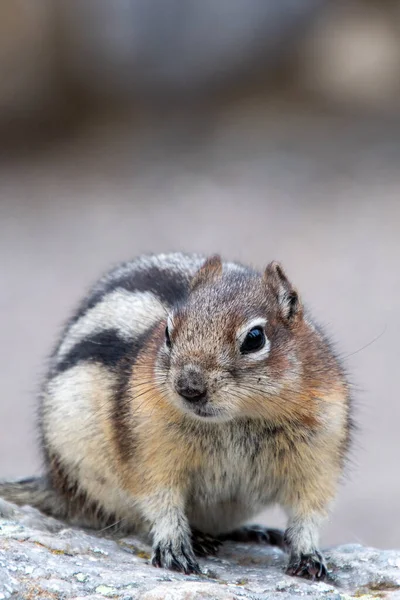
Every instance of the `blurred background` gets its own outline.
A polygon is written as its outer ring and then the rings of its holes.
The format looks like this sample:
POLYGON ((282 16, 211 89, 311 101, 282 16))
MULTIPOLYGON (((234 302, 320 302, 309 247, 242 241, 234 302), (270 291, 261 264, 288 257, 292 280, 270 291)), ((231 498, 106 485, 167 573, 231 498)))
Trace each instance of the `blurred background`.
MULTIPOLYGON (((110 265, 141 253, 175 250, 214 252, 262 267, 272 259, 280 259, 305 299, 336 342, 353 380, 358 426, 351 463, 332 516, 324 530, 323 544, 357 542, 380 547, 400 546, 400 469, 398 368, 400 329, 399 303, 400 291, 400 0, 142 0, 3 0, 0 5, 0 272, 0 478, 41 472, 35 427, 36 396, 48 354, 62 324, 89 285, 110 265)), ((262 517, 277 524, 283 523, 280 511, 262 517)))

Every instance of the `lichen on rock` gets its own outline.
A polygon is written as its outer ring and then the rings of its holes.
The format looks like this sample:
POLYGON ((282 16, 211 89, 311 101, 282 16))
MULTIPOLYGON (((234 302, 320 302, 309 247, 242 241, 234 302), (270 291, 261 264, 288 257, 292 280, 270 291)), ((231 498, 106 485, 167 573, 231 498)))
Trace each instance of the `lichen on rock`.
POLYGON ((0 500, 0 600, 13 599, 40 599, 59 600, 80 599, 101 600, 107 598, 126 600, 266 600, 276 598, 287 600, 300 597, 335 600, 386 598, 400 600, 400 550, 380 550, 364 547, 358 544, 341 546, 325 552, 330 574, 328 582, 310 582, 285 575, 286 556, 280 549, 265 546, 226 543, 215 557, 200 560, 204 575, 188 576, 152 567, 149 560, 151 549, 141 540, 132 536, 121 538, 75 528, 43 515, 31 507, 19 508, 0 500))

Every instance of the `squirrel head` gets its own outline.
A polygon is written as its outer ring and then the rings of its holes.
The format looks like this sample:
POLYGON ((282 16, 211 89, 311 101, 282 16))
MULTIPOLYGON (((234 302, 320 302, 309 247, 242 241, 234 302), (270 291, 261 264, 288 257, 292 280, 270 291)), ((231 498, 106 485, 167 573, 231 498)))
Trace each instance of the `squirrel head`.
POLYGON ((233 264, 222 264, 220 256, 211 256, 193 276, 188 296, 173 308, 168 316, 164 336, 157 359, 157 371, 160 390, 175 407, 196 419, 212 421, 227 421, 238 417, 255 418, 269 418, 275 422, 287 415, 294 416, 292 397, 304 391, 302 379, 307 352, 315 345, 315 337, 319 335, 316 329, 304 316, 303 306, 298 294, 279 263, 273 262, 261 273, 233 264))

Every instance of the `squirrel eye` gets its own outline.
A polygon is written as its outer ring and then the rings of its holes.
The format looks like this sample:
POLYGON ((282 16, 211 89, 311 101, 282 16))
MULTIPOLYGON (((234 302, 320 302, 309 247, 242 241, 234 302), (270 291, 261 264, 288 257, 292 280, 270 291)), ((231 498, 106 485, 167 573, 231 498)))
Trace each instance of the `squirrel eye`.
POLYGON ((165 330, 165 342, 167 347, 170 348, 171 346, 171 341, 168 326, 167 326, 165 330))
POLYGON ((263 348, 265 344, 265 335, 261 327, 255 327, 249 331, 246 336, 240 347, 240 353, 245 354, 255 352, 263 348))

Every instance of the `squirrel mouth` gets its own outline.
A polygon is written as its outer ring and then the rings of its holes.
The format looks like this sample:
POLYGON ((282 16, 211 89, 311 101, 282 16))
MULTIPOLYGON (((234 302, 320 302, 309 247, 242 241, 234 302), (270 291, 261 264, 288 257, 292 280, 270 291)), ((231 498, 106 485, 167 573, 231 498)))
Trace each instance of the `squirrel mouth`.
POLYGON ((209 406, 205 405, 201 406, 202 405, 197 405, 199 406, 191 407, 193 412, 198 416, 200 416, 205 418, 215 416, 215 414, 213 410, 209 406))
POLYGON ((207 402, 197 403, 195 404, 191 403, 185 403, 187 408, 190 412, 198 417, 205 419, 215 418, 219 416, 219 411, 214 408, 210 403, 206 401, 207 402))

